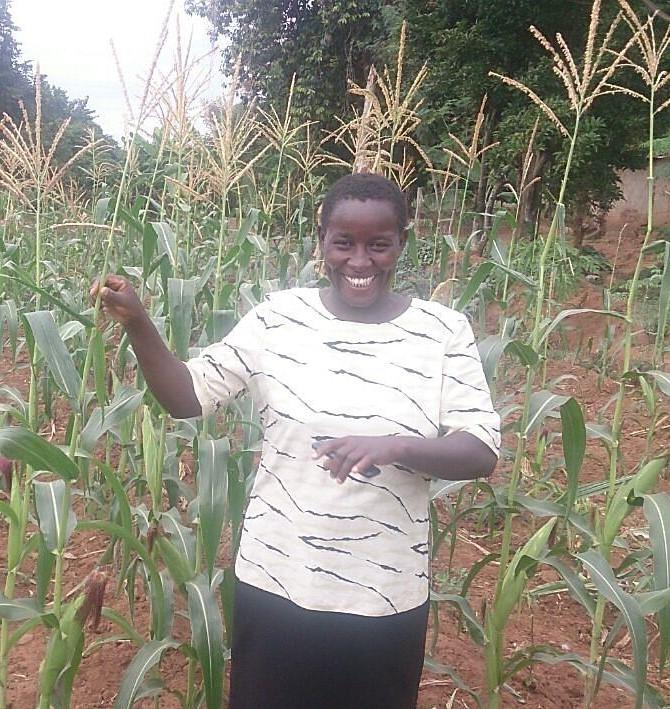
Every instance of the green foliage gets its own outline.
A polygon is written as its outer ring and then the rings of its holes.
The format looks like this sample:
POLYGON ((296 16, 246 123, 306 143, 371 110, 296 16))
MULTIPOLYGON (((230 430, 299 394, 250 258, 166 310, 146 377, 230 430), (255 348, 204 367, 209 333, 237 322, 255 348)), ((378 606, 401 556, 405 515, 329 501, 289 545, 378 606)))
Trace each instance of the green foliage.
POLYGON ((348 80, 364 85, 370 64, 375 60, 373 44, 387 35, 381 19, 384 3, 379 0, 337 0, 333 2, 313 1, 221 0, 213 3, 203 0, 188 0, 186 9, 209 19, 214 33, 222 35, 227 41, 224 51, 224 63, 230 74, 240 52, 242 56, 242 83, 248 96, 258 97, 278 107, 283 104, 288 94, 293 74, 297 75, 294 102, 296 114, 300 119, 318 120, 330 127, 338 126, 333 117, 344 114, 347 104, 348 80))
POLYGON ((20 48, 13 35, 17 28, 13 23, 10 13, 10 0, 0 0, 0 117, 5 112, 16 120, 20 120, 18 105, 18 100, 25 100, 30 91, 30 84, 27 64, 20 61, 20 48))
MULTIPOLYGON (((407 73, 414 76, 425 62, 430 72, 420 91, 425 102, 421 110, 422 124, 417 135, 430 158, 438 168, 448 162, 443 147, 452 147, 451 133, 462 139, 467 134, 484 96, 488 96, 482 137, 483 145, 492 145, 472 186, 477 195, 476 211, 484 212, 487 191, 500 191, 506 183, 518 186, 523 158, 538 114, 523 96, 506 88, 488 74, 492 71, 515 78, 540 93, 562 119, 570 111, 561 84, 556 78, 543 49, 527 29, 534 24, 549 38, 559 32, 571 48, 581 48, 573 57, 578 64, 591 11, 588 3, 557 3, 552 0, 513 2, 472 2, 426 3, 419 0, 344 0, 336 2, 265 2, 261 0, 190 0, 186 7, 210 20, 213 32, 229 40, 223 55, 229 71, 240 54, 242 58, 243 84, 246 95, 280 106, 296 73, 295 106, 298 117, 318 120, 326 127, 336 126, 333 117, 344 113, 348 106, 346 91, 348 80, 364 87, 370 65, 392 64, 398 49, 397 41, 401 21, 408 21, 407 73)), ((645 126, 645 107, 634 104, 621 113, 615 97, 605 97, 586 119, 579 135, 572 176, 565 200, 577 220, 594 206, 605 210, 621 196, 617 170, 643 166, 644 148, 640 138, 645 126)), ((558 193, 569 149, 552 125, 542 120, 534 135, 533 160, 529 180, 540 176, 541 182, 529 190, 522 219, 531 230, 543 200, 558 193)), ((605 20, 612 19, 616 6, 604 7, 605 20)))

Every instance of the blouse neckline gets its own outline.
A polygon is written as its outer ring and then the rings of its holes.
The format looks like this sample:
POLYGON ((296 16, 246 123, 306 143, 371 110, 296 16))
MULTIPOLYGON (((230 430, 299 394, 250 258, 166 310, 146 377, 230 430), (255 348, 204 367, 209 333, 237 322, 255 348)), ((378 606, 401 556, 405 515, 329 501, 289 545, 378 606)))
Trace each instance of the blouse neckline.
POLYGON ((403 311, 393 318, 378 322, 371 323, 339 318, 330 311, 323 302, 321 295, 322 289, 316 288, 311 288, 307 291, 312 291, 313 298, 315 307, 324 315, 333 321, 340 322, 356 326, 372 326, 392 324, 397 322, 403 318, 410 310, 413 306, 416 299, 412 296, 407 306, 403 311))

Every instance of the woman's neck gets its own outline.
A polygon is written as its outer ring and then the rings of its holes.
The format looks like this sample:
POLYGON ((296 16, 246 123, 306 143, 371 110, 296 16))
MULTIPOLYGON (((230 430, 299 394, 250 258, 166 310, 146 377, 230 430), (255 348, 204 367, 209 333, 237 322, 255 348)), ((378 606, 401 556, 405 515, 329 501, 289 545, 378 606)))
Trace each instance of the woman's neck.
POLYGON ((396 318, 407 310, 411 302, 411 297, 388 291, 385 295, 370 306, 358 308, 349 305, 339 297, 336 291, 330 286, 319 291, 319 296, 324 307, 337 319, 363 323, 376 324, 387 322, 396 318))

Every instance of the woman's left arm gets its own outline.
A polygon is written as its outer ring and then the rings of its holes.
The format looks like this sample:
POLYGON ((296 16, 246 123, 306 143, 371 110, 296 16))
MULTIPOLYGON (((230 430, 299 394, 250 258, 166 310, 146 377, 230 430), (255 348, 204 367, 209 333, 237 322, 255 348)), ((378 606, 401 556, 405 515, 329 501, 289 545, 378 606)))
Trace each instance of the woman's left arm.
POLYGON ((431 439, 408 436, 348 436, 329 440, 319 445, 314 457, 325 457, 323 465, 330 471, 331 477, 342 483, 346 480, 350 473, 363 473, 374 465, 396 464, 438 478, 453 480, 462 480, 491 475, 498 459, 492 449, 475 436, 466 432, 456 431, 450 435, 431 439))
POLYGON ((454 318, 452 336, 445 346, 443 364, 438 437, 429 438, 398 435, 382 436, 347 436, 322 443, 317 449, 317 457, 327 456, 324 465, 339 482, 344 482, 350 473, 364 473, 370 466, 397 464, 415 471, 448 480, 463 480, 490 475, 495 467, 500 443, 500 418, 494 409, 472 330, 466 318, 460 315, 454 318))
POLYGON ((452 480, 463 480, 490 476, 496 466, 498 458, 491 448, 471 433, 458 431, 450 435, 433 439, 423 439, 415 437, 394 437, 397 448, 396 463, 441 479, 452 480))

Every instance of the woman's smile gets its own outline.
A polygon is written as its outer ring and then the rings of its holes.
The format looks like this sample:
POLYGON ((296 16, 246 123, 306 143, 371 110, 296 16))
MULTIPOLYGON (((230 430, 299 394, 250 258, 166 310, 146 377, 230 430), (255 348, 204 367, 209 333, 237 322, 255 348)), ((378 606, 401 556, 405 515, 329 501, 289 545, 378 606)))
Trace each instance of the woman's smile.
POLYGON ((361 289, 368 288, 373 282, 377 275, 372 275, 365 277, 360 277, 344 275, 343 277, 347 282, 350 285, 354 288, 361 289))

